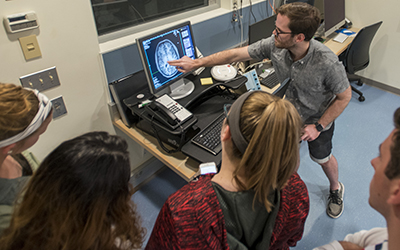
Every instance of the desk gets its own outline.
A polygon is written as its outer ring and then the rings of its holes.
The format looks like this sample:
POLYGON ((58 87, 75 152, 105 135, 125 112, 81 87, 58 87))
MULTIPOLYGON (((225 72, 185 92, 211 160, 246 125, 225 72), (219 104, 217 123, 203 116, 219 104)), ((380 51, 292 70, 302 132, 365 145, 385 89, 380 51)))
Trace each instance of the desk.
MULTIPOLYGON (((198 170, 199 163, 180 152, 171 155, 161 150, 156 139, 153 137, 143 132, 138 129, 133 128, 129 128, 120 120, 112 122, 116 127, 126 134, 141 146, 145 148, 149 152, 164 164, 176 173, 185 180, 189 182, 195 177, 198 170)), ((353 37, 348 37, 344 43, 335 42, 331 39, 326 40, 324 44, 331 49, 334 53, 338 55, 346 49, 353 39, 353 37)), ((271 92, 277 88, 278 86, 272 89, 262 86, 263 91, 271 92)), ((359 29, 352 28, 351 30, 357 32, 359 29)))
MULTIPOLYGON (((342 43, 337 42, 332 39, 328 38, 324 43, 324 45, 325 45, 332 50, 335 54, 339 56, 343 51, 345 51, 352 41, 353 41, 354 37, 349 37, 342 43)), ((354 32, 358 32, 360 30, 357 28, 351 28, 350 30, 354 32)))
MULTIPOLYGON (((162 150, 159 145, 156 138, 146 133, 141 130, 134 127, 129 128, 123 123, 121 119, 116 120, 112 124, 131 138, 141 146, 155 157, 185 180, 189 182, 196 176, 198 169, 199 164, 196 160, 192 159, 181 152, 169 154, 162 150)), ((278 85, 272 89, 262 86, 262 89, 267 92, 271 93, 280 86, 278 85)))
POLYGON ((181 177, 187 181, 191 181, 195 176, 198 169, 199 164, 195 160, 191 159, 180 152, 179 153, 169 154, 163 151, 159 148, 157 140, 153 137, 138 129, 134 128, 128 128, 120 119, 113 122, 116 127, 126 134, 141 146, 144 148, 164 164, 171 169, 181 177))

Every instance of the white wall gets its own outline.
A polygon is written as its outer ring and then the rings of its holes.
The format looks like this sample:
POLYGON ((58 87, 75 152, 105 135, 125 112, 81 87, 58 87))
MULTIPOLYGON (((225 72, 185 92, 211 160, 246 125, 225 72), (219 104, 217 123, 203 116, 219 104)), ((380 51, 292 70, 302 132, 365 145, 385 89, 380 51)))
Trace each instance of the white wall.
POLYGON ((0 53, 1 57, 0 64, 1 71, 0 76, 0 82, 19 84, 19 77, 31 73, 56 65, 61 84, 61 86, 43 92, 50 98, 62 95, 66 104, 68 114, 53 121, 47 131, 31 149, 39 159, 43 159, 45 155, 63 141, 90 131, 103 130, 115 135, 115 130, 112 124, 107 105, 107 99, 104 74, 99 54, 99 48, 96 30, 91 10, 90 1, 73 0, 67 1, 55 0, 51 1, 43 0, 15 0, 11 1, 0 1, 0 17, 25 11, 35 11, 40 23, 39 30, 21 32, 14 35, 7 34, 4 28, 0 27, 0 53), (41 58, 25 61, 17 38, 32 34, 36 34, 42 54, 41 58))
POLYGON ((391 86, 400 89, 400 70, 398 61, 400 57, 400 20, 399 16, 400 4, 398 0, 377 1, 355 0, 346 0, 346 15, 352 22, 354 27, 363 27, 380 21, 384 21, 377 33, 371 45, 370 52, 370 65, 365 69, 356 73, 358 74, 371 79, 391 86))

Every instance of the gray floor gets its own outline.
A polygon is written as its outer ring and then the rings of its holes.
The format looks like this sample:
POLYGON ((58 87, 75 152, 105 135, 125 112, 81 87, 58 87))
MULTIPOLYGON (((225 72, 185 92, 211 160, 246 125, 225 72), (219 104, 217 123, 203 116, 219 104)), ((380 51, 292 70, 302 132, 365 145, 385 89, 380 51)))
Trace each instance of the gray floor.
MULTIPOLYGON (((370 86, 365 85, 357 88, 364 92, 367 101, 359 103, 355 94, 350 103, 342 115, 337 119, 335 132, 333 153, 339 162, 339 179, 345 186, 345 211, 339 219, 330 219, 325 212, 325 204, 328 193, 328 182, 323 172, 319 166, 310 160, 306 143, 302 143, 301 150, 301 162, 299 173, 308 187, 310 199, 310 212, 307 219, 303 238, 294 249, 309 249, 329 242, 334 239, 343 239, 346 234, 361 230, 379 226, 385 226, 385 222, 382 216, 373 210, 368 204, 369 190, 369 183, 374 173, 370 160, 378 155, 378 146, 388 135, 393 128, 393 123, 392 119, 394 111, 400 106, 400 96, 389 93, 370 86)), ((137 205, 138 210, 142 217, 142 225, 147 228, 146 243, 150 234, 159 211, 167 197, 184 185, 185 181, 167 168, 141 188, 132 198, 137 205)))

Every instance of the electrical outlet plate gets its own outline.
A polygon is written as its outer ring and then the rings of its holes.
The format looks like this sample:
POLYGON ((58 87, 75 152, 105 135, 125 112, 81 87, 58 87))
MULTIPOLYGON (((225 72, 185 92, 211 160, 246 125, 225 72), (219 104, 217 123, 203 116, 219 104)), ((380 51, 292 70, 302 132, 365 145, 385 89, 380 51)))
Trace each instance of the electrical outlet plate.
POLYGON ((67 112, 65 104, 62 96, 60 96, 51 100, 53 108, 53 119, 57 118, 66 114, 67 114, 67 112))
POLYGON ((55 66, 50 68, 40 71, 27 75, 20 77, 20 81, 23 87, 32 88, 32 89, 36 89, 42 92, 46 90, 60 85, 60 83, 56 68, 55 66))
POLYGON ((238 22, 238 14, 239 16, 238 5, 237 0, 232 0, 232 22, 238 22))

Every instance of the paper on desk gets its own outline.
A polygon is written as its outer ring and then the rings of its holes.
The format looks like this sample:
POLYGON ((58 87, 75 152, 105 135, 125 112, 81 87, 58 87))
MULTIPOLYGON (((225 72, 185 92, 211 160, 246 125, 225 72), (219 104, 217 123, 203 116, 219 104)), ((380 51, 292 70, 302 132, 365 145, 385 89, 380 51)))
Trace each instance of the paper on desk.
POLYGON ((263 72, 259 75, 259 76, 263 78, 265 78, 270 74, 273 72, 274 72, 274 68, 272 67, 268 69, 263 70, 265 71, 263 72))
POLYGON ((341 43, 343 43, 348 37, 346 34, 342 33, 338 33, 333 39, 335 41, 341 43))
POLYGON ((213 84, 213 81, 211 77, 207 78, 201 78, 200 80, 202 85, 208 85, 213 84))

